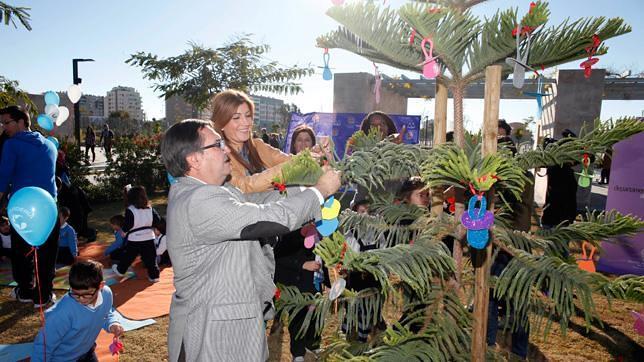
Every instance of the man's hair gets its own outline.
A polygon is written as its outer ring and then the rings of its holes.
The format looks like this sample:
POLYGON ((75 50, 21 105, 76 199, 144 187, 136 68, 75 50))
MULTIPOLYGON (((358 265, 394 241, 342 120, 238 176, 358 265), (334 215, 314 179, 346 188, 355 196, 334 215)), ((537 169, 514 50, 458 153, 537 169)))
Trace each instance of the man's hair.
POLYGON ((123 227, 124 221, 124 216, 119 214, 115 215, 113 215, 109 220, 110 224, 117 225, 120 227, 123 227))
POLYGON ((3 215, 1 216, 0 217, 0 225, 4 225, 9 223, 9 221, 7 217, 3 215))
POLYGON ((454 132, 452 131, 450 131, 446 133, 446 142, 453 142, 454 140, 454 132))
POLYGON ((59 207, 59 212, 63 217, 68 218, 70 216, 71 212, 69 208, 64 206, 60 206, 62 207, 59 207))
POLYGON ((173 125, 165 132, 161 144, 161 155, 167 171, 174 177, 182 177, 189 171, 190 167, 186 158, 192 153, 201 151, 202 141, 199 131, 208 126, 212 127, 212 123, 208 121, 193 119, 187 119, 173 125))
POLYGON ((498 128, 502 128, 506 131, 506 135, 509 136, 510 136, 512 131, 512 127, 507 123, 505 119, 499 119, 498 122, 498 128))
POLYGON ((412 193, 417 190, 425 188, 426 186, 425 182, 418 176, 414 176, 404 181, 398 193, 398 199, 402 201, 408 200, 412 193))
POLYGON ((14 105, 15 106, 11 106, 4 108, 0 109, 0 115, 8 114, 12 120, 16 121, 17 122, 22 119, 24 121, 25 127, 29 128, 30 126, 30 116, 19 107, 14 105))
POLYGON ((103 267, 99 262, 92 260, 87 260, 85 261, 79 261, 72 265, 69 274, 69 284, 72 289, 81 290, 85 290, 93 288, 99 288, 100 284, 103 280, 103 275, 102 271, 103 267))

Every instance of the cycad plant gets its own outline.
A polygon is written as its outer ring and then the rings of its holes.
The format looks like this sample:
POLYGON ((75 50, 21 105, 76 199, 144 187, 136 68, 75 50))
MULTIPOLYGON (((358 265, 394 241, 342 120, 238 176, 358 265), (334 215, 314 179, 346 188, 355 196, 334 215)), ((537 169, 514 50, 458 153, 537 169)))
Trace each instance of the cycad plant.
MULTIPOLYGON (((463 283, 455 283, 456 265, 443 241, 446 235, 457 236, 456 222, 450 214, 432 215, 428 209, 394 202, 393 195, 381 189, 386 181, 421 175, 428 186, 449 185, 463 189, 483 187, 481 175, 496 175, 494 186, 499 194, 516 199, 531 182, 524 174, 527 169, 537 166, 545 167, 580 159, 583 153, 598 152, 622 139, 644 131, 644 122, 634 119, 624 119, 599 127, 575 140, 565 140, 515 156, 501 145, 498 153, 481 157, 479 136, 468 136, 464 149, 449 142, 430 150, 416 145, 369 142, 367 135, 359 134, 352 153, 335 165, 343 172, 343 183, 360 185, 371 192, 370 216, 347 210, 341 214, 339 231, 321 241, 314 250, 336 278, 342 278, 346 272, 357 271, 372 274, 381 287, 357 292, 346 289, 334 302, 325 294, 299 293, 296 288, 282 286, 277 306, 292 315, 308 307, 308 313, 302 332, 313 322, 320 334, 334 312, 349 330, 357 328, 359 321, 377 323, 383 308, 401 308, 415 311, 396 321, 389 320, 389 327, 366 344, 346 341, 339 333, 324 349, 327 360, 386 361, 394 359, 432 361, 466 360, 470 358, 473 315, 467 308, 472 299, 471 253, 466 253, 463 283), (381 249, 358 254, 346 245, 344 234, 368 235, 379 242, 381 249), (420 331, 413 332, 411 326, 422 324, 420 331), (409 225, 401 224, 404 219, 416 220, 409 225)), ((571 318, 581 311, 588 326, 595 321, 601 322, 593 298, 602 297, 644 302, 644 277, 626 276, 614 279, 579 269, 570 254, 585 240, 598 247, 600 241, 636 233, 644 229, 644 221, 612 211, 603 213, 589 212, 583 221, 549 230, 526 232, 513 230, 507 216, 512 203, 501 198, 496 207, 492 241, 496 251, 492 258, 501 250, 514 257, 501 275, 489 281, 494 296, 507 302, 515 323, 507 328, 520 328, 529 316, 535 322, 530 333, 548 333, 553 322, 558 322, 564 333, 571 318)), ((289 175, 283 182, 290 184, 289 178, 298 179, 297 175, 289 175)), ((488 357, 496 357, 493 351, 488 351, 488 357)))

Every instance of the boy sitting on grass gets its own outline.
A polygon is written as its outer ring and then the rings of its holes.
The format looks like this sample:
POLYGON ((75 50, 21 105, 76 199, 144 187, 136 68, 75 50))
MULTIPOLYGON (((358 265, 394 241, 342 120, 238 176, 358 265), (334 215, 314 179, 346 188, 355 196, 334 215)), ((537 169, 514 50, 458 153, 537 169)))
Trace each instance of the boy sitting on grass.
POLYGON ((92 260, 78 262, 72 265, 69 276, 70 291, 57 303, 48 310, 45 315, 45 322, 44 337, 42 328, 35 339, 32 353, 31 361, 44 361, 44 341, 46 336, 46 359, 50 361, 97 361, 95 350, 95 341, 101 328, 118 337, 123 334, 124 330, 116 320, 113 308, 113 297, 110 288, 104 284, 102 272, 102 264, 92 260))

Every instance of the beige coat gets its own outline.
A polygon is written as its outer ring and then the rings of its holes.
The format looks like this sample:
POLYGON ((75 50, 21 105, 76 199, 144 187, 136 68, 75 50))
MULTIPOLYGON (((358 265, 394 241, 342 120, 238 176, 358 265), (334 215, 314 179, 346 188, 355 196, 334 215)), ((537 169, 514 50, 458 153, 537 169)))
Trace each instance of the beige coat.
POLYGON ((230 183, 239 188, 243 193, 268 191, 273 189, 271 183, 275 177, 279 175, 283 163, 290 160, 291 156, 265 143, 260 139, 254 139, 254 143, 261 159, 267 167, 265 171, 252 175, 247 175, 247 169, 238 161, 231 157, 231 162, 232 170, 230 183))

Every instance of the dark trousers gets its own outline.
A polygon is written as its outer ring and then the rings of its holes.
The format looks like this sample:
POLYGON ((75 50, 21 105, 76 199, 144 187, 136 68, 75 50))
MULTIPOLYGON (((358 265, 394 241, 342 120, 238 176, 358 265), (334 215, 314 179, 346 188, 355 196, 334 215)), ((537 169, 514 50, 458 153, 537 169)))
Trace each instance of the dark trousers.
MULTIPOLYGON (((18 292, 21 298, 32 299, 35 303, 39 302, 38 288, 34 288, 34 253, 29 254, 32 248, 12 227, 11 230, 12 254, 12 271, 13 277, 18 285, 18 292)), ((51 295, 53 287, 53 280, 55 276, 55 265, 58 251, 59 227, 58 222, 56 222, 53 229, 45 243, 38 247, 38 277, 40 281, 40 289, 43 301, 44 302, 48 301, 51 295)))
MULTIPOLYGON (((512 342, 511 351, 522 358, 526 358, 528 353, 529 335, 529 321, 522 323, 519 320, 515 329, 512 333, 512 342)), ((496 299, 494 296, 494 290, 490 290, 488 313, 487 336, 487 345, 495 345, 496 339, 498 328, 499 306, 506 301, 496 299)), ((507 254, 499 253, 491 268, 491 275, 500 276, 503 270, 509 263, 511 258, 507 254)), ((505 317, 507 321, 513 313, 510 309, 505 317)))
POLYGON ((58 249, 57 262, 59 264, 70 265, 74 263, 75 259, 70 250, 68 247, 59 247, 58 249))
POLYGON ((124 274, 138 255, 140 255, 143 262, 147 270, 149 278, 154 279, 159 278, 160 272, 156 260, 156 250, 154 240, 149 240, 145 241, 128 241, 126 245, 125 253, 120 261, 119 261, 117 269, 119 273, 124 274))
POLYGON ((77 362, 98 362, 97 355, 96 357, 95 350, 96 344, 94 344, 91 349, 77 360, 77 362))
POLYGON ((290 319, 289 326, 288 326, 290 337, 290 351, 293 357, 304 356, 307 348, 312 351, 319 348, 321 339, 321 335, 317 336, 315 334, 315 321, 312 320, 307 330, 300 338, 295 338, 299 333, 305 319, 308 309, 304 308, 290 319))
POLYGON ((610 173, 610 169, 602 169, 601 172, 601 178, 600 183, 609 183, 610 173))
POLYGON ((126 250, 126 248, 118 248, 109 254, 109 256, 112 262, 114 263, 118 263, 124 257, 126 250))
POLYGON ((92 157, 92 162, 96 161, 95 160, 95 145, 86 145, 85 152, 85 158, 88 158, 89 152, 91 149, 92 157))

